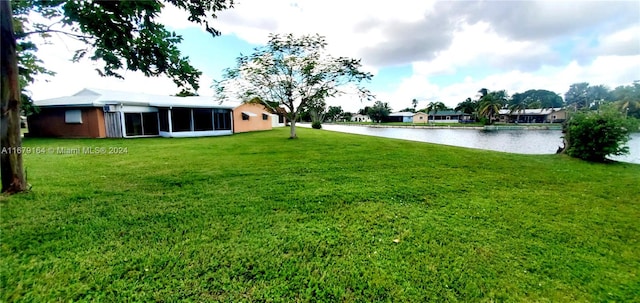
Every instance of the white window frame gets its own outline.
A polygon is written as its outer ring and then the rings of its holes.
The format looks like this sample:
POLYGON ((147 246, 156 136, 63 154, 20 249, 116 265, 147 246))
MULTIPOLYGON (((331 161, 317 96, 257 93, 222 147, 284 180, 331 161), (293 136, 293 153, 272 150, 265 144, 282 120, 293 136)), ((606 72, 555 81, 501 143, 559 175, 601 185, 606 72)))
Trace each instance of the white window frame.
POLYGON ((70 124, 82 124, 82 110, 66 110, 65 113, 65 123, 70 124))

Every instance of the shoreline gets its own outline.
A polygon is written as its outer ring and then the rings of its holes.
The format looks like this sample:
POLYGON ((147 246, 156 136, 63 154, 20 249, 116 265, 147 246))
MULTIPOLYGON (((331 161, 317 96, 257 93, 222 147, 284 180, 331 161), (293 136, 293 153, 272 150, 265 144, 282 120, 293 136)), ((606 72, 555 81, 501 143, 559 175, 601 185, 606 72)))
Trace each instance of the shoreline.
POLYGON ((469 126, 431 125, 410 124, 406 125, 395 125, 373 124, 365 124, 333 123, 323 123, 329 125, 354 126, 359 126, 375 128, 398 128, 421 129, 463 129, 486 130, 562 130, 562 125, 551 125, 547 126, 539 125, 533 125, 529 126, 525 125, 498 125, 476 126, 469 126))

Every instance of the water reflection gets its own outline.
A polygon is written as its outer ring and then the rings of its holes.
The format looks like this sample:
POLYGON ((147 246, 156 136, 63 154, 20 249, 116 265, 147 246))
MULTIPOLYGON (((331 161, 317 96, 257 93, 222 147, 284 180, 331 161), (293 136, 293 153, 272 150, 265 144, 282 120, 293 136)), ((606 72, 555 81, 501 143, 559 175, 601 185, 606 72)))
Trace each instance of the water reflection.
MULTIPOLYGON (((353 126, 324 124, 322 129, 333 131, 400 139, 456 146, 523 154, 554 154, 562 144, 561 131, 557 130, 498 130, 490 131, 471 129, 460 129, 456 128, 446 129, 424 129, 402 128, 375 128, 363 126, 353 126)), ((631 153, 625 156, 611 157, 615 160, 640 164, 640 133, 634 133, 628 145, 631 153)), ((301 126, 310 127, 304 124, 301 126)))

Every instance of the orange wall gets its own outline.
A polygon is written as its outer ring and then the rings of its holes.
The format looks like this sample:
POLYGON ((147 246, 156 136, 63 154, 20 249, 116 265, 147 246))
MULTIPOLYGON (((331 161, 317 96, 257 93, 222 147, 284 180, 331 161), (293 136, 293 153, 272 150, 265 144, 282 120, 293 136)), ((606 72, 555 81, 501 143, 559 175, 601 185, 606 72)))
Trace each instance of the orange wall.
POLYGON ((267 120, 263 120, 262 113, 270 113, 264 106, 257 104, 246 103, 241 105, 237 107, 233 110, 233 115, 234 133, 265 130, 272 130, 272 118, 269 114, 267 120), (251 112, 257 115, 249 117, 249 120, 242 120, 242 111, 247 112, 251 112))
POLYGON ((84 138, 102 138, 106 137, 106 133, 104 115, 101 108, 68 108, 40 108, 40 112, 28 117, 29 136, 40 137, 61 137, 84 138), (65 122, 65 110, 77 110, 82 110, 82 124, 69 124, 65 122))

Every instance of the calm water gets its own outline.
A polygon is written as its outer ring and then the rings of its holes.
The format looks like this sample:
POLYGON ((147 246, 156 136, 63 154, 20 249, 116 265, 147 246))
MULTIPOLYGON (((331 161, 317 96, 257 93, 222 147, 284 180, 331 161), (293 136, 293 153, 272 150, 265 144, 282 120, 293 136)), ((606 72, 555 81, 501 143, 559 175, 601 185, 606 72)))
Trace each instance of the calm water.
MULTIPOLYGON (((400 139, 464 147, 524 154, 554 154, 560 145, 562 147, 562 133, 558 130, 510 130, 488 131, 469 129, 422 129, 400 128, 374 128, 363 126, 323 125, 323 129, 333 131, 400 139)), ((624 156, 611 158, 615 160, 640 164, 640 133, 633 133, 628 144, 631 154, 624 156)), ((302 124, 303 127, 309 127, 309 124, 302 124)))

